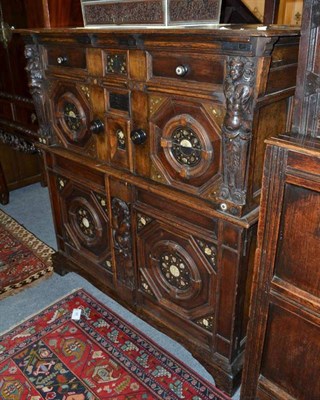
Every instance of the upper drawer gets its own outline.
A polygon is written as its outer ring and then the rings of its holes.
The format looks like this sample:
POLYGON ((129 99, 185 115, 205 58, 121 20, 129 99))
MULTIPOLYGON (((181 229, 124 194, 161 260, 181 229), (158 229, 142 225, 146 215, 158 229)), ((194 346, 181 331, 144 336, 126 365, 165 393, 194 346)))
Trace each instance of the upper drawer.
POLYGON ((222 56, 218 58, 214 56, 206 54, 183 54, 160 52, 152 52, 150 54, 152 61, 152 76, 155 78, 159 77, 162 78, 174 78, 183 81, 192 81, 200 83, 222 84, 224 75, 224 60, 222 56))
POLYGON ((48 65, 53 66, 67 67, 70 68, 86 69, 87 66, 86 61, 86 52, 84 48, 69 48, 64 46, 62 47, 51 47, 46 47, 47 55, 47 59, 48 65))

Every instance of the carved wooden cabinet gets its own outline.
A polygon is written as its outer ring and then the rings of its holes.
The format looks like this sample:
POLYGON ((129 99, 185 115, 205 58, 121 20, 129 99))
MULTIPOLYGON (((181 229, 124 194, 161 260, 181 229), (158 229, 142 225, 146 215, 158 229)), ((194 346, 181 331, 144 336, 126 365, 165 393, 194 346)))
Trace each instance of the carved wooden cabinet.
POLYGON ((54 262, 57 271, 72 269, 79 272, 144 318, 185 344, 214 376, 218 386, 230 393, 239 385, 246 335, 253 252, 255 244, 264 144, 265 138, 290 127, 299 38, 298 31, 282 29, 262 30, 245 27, 215 29, 205 28, 199 29, 96 30, 92 29, 58 30, 25 32, 30 84, 41 126, 41 143, 45 157, 59 249, 54 262))
POLYGON ((303 12, 300 48, 292 132, 268 141, 265 160, 257 250, 253 278, 252 301, 241 396, 242 400, 265 399, 292 399, 307 400, 320 398, 320 271, 319 267, 320 251, 320 74, 320 50, 319 46, 320 30, 320 5, 318 0, 305 0, 303 12))

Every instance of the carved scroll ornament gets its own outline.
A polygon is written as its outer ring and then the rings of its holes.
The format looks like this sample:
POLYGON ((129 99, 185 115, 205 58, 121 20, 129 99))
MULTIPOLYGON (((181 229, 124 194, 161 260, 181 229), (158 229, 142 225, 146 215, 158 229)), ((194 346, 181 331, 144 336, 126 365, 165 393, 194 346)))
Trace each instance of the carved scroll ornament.
POLYGON ((38 119, 39 125, 39 129, 38 134, 42 137, 51 137, 50 127, 47 121, 49 120, 46 115, 45 102, 45 95, 46 89, 42 69, 40 55, 38 46, 33 44, 27 44, 25 47, 25 57, 28 61, 27 62, 26 70, 29 76, 29 84, 30 92, 32 96, 36 111, 38 119))
POLYGON ((252 60, 246 57, 229 57, 227 64, 227 74, 224 85, 224 92, 226 99, 226 107, 227 109, 222 129, 223 143, 223 160, 224 158, 223 182, 220 193, 220 198, 228 201, 236 205, 241 205, 245 204, 246 198, 246 180, 247 158, 250 141, 252 136, 253 100, 253 87, 255 83, 255 66, 252 60))

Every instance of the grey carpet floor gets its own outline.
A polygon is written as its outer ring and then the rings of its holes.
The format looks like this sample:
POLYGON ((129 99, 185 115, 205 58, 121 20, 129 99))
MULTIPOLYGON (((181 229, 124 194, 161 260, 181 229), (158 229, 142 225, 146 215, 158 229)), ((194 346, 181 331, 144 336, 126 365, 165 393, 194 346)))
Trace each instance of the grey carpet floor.
MULTIPOLYGON (((10 329, 24 320, 40 311, 64 296, 79 288, 83 288, 127 321, 141 330, 169 352, 178 358, 204 378, 213 383, 213 378, 187 350, 178 343, 155 329, 128 311, 112 299, 97 289, 87 281, 75 273, 70 273, 62 277, 55 273, 49 278, 40 282, 36 285, 28 288, 21 292, 0 301, 0 334, 10 329)), ((0 208, 43 241, 56 250, 56 243, 48 190, 39 184, 35 184, 10 192, 10 203, 4 206, 0 204, 0 208)), ((239 399, 239 390, 233 397, 234 400, 239 399)))

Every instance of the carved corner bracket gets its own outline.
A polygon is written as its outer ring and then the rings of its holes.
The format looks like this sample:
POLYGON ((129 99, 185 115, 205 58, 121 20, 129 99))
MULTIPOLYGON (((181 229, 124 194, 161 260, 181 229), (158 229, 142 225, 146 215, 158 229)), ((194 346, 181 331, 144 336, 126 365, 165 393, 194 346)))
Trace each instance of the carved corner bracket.
POLYGON ((253 58, 238 56, 229 56, 227 62, 227 72, 224 84, 224 92, 226 100, 226 114, 223 122, 222 133, 223 181, 220 190, 219 200, 222 201, 221 206, 222 211, 235 213, 236 207, 245 205, 247 190, 247 178, 248 156, 252 134, 253 106, 254 100, 254 87, 256 79, 256 67, 253 58))
POLYGON ((48 122, 51 118, 47 118, 46 103, 47 84, 44 78, 44 74, 43 69, 39 47, 37 44, 26 44, 25 49, 25 58, 27 59, 27 63, 26 70, 28 74, 29 78, 29 86, 32 97, 37 115, 39 124, 38 134, 41 139, 40 143, 41 142, 47 145, 51 136, 51 131, 50 126, 48 122))

